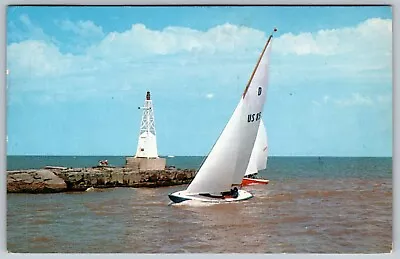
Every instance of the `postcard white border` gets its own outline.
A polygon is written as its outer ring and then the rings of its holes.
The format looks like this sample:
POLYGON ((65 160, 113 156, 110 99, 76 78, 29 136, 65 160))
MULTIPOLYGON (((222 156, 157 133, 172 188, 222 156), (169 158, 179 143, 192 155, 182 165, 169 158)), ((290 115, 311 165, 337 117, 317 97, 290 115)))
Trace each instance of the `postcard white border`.
POLYGON ((399 166, 400 139, 398 133, 400 121, 400 103, 400 91, 396 87, 398 84, 396 71, 399 71, 397 65, 399 61, 399 52, 396 46, 400 46, 399 38, 398 38, 400 23, 397 18, 400 11, 398 1, 390 0, 364 0, 360 1, 328 0, 261 0, 257 1, 251 0, 247 1, 233 0, 200 0, 196 1, 180 0, 75 0, 2 0, 0 4, 0 43, 1 47, 0 58, 0 71, 5 71, 0 73, 0 162, 0 189, 1 193, 0 208, 0 258, 25 258, 25 257, 42 259, 49 258, 94 258, 98 259, 113 258, 146 258, 144 257, 163 258, 209 258, 211 257, 243 259, 252 258, 264 258, 265 256, 269 258, 308 258, 311 256, 321 258, 345 258, 349 257, 354 258, 364 257, 375 258, 399 258, 400 244, 400 218, 399 193, 398 189, 400 185, 399 166), (7 5, 392 5, 393 18, 393 251, 389 254, 359 254, 355 255, 309 254, 213 254, 119 254, 61 254, 57 253, 51 254, 13 254, 7 252, 6 227, 6 145, 5 137, 6 135, 6 86, 5 81, 6 59, 6 9, 7 5))

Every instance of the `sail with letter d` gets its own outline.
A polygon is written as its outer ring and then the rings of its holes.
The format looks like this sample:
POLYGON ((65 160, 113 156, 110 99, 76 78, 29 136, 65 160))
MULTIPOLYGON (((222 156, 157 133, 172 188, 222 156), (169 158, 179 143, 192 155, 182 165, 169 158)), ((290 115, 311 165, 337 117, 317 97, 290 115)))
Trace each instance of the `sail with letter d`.
POLYGON ((233 185, 240 185, 246 171, 251 155, 261 120, 267 91, 269 54, 271 46, 272 33, 266 43, 245 89, 233 114, 227 124, 191 183, 186 190, 190 193, 205 193, 216 194, 230 190, 233 185))

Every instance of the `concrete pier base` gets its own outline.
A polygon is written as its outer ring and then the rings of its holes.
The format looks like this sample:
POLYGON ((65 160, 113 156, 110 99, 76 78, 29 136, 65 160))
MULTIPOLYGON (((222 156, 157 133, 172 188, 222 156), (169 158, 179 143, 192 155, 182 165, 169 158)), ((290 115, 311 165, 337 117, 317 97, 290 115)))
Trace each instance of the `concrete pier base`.
POLYGON ((144 158, 130 157, 126 157, 126 161, 125 168, 129 168, 140 171, 164 170, 166 166, 166 159, 164 158, 144 158))

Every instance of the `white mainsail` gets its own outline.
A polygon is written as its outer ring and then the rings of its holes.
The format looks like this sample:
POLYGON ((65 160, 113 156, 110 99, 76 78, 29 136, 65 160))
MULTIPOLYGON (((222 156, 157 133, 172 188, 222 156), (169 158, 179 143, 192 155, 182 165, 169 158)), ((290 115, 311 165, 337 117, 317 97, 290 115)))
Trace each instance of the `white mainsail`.
POLYGON ((261 170, 267 169, 266 168, 267 161, 268 155, 268 151, 267 134, 263 121, 261 120, 258 131, 256 139, 249 162, 245 175, 245 176, 257 173, 261 170))
POLYGON ((256 138, 266 97, 267 91, 268 68, 270 48, 271 34, 263 50, 242 96, 232 116, 215 144, 193 180, 186 190, 190 193, 204 193, 217 194, 231 189, 232 185, 240 185, 246 171, 256 138))

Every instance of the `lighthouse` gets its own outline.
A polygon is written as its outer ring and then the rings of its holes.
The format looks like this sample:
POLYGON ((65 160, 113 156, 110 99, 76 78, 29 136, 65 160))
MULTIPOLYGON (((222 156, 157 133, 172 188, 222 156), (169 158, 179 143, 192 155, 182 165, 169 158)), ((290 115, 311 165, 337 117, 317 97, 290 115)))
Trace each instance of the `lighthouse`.
POLYGON ((137 108, 143 111, 141 120, 138 140, 137 145, 136 154, 132 157, 126 157, 126 167, 132 168, 136 169, 140 171, 159 170, 165 170, 166 160, 167 159, 158 157, 157 143, 156 138, 156 132, 154 114, 154 109, 153 104, 151 99, 151 95, 149 91, 147 91, 145 101, 143 107, 139 107, 137 108))
POLYGON ((146 98, 143 107, 139 107, 137 108, 143 110, 142 116, 139 136, 137 149, 135 157, 140 158, 158 158, 156 137, 156 133, 154 115, 154 111, 150 93, 149 90, 146 94, 146 98))

